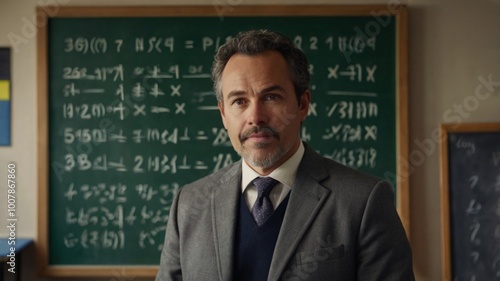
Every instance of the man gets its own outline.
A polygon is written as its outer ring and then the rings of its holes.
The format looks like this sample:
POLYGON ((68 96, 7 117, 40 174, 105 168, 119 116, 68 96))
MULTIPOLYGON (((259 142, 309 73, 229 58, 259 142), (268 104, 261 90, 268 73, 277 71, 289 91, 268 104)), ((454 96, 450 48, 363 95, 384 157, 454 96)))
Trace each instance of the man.
POLYGON ((394 206, 392 189, 387 183, 320 156, 300 140, 299 133, 301 125, 307 115, 310 102, 308 63, 304 54, 287 38, 277 33, 262 30, 242 33, 220 48, 215 58, 212 74, 221 117, 234 149, 241 155, 242 160, 182 188, 177 195, 171 208, 157 280, 340 280, 414 280, 410 246, 394 206))

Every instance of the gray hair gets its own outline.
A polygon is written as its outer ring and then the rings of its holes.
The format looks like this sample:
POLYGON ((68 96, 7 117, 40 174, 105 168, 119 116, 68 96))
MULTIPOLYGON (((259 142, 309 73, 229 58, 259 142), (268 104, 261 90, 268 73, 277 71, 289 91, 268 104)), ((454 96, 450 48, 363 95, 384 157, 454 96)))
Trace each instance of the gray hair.
POLYGON ((215 56, 212 68, 212 79, 214 83, 214 89, 217 100, 222 101, 222 88, 220 81, 225 67, 230 58, 236 53, 240 53, 246 55, 257 55, 269 51, 276 51, 282 54, 287 63, 297 99, 300 102, 300 97, 308 88, 310 76, 307 59, 304 53, 298 48, 297 48, 289 38, 279 33, 266 30, 252 30, 246 32, 240 33, 219 48, 218 52, 215 56))

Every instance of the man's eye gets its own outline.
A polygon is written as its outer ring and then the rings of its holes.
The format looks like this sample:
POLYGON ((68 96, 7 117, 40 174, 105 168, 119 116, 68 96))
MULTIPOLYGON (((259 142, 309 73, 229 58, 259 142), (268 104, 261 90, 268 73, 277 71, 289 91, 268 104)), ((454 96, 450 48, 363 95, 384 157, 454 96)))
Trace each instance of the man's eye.
POLYGON ((244 105, 245 103, 246 102, 242 99, 237 99, 233 101, 232 104, 235 105, 244 105))
POLYGON ((265 100, 269 101, 273 101, 278 99, 278 95, 274 94, 268 94, 270 95, 266 95, 265 100))

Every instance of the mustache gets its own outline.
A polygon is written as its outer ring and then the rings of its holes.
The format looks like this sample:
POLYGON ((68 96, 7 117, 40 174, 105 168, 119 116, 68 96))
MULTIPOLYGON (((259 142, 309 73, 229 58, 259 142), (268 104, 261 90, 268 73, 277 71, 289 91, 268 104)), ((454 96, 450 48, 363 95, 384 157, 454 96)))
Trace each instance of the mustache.
POLYGON ((256 126, 242 133, 239 138, 241 143, 242 143, 248 139, 251 135, 259 133, 262 133, 276 138, 279 139, 279 134, 276 130, 271 127, 267 126, 256 126))

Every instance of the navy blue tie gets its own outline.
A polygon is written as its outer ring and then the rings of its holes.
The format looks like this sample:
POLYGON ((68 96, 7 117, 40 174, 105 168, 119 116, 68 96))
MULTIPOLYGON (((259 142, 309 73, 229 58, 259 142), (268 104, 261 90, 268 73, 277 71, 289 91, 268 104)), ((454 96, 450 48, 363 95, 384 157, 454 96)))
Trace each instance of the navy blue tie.
POLYGON ((269 195, 272 189, 278 182, 278 181, 272 178, 268 177, 259 177, 254 179, 252 183, 256 186, 258 192, 258 196, 256 201, 251 211, 254 218, 256 222, 259 226, 263 225, 268 218, 273 214, 274 208, 270 199, 269 195))

